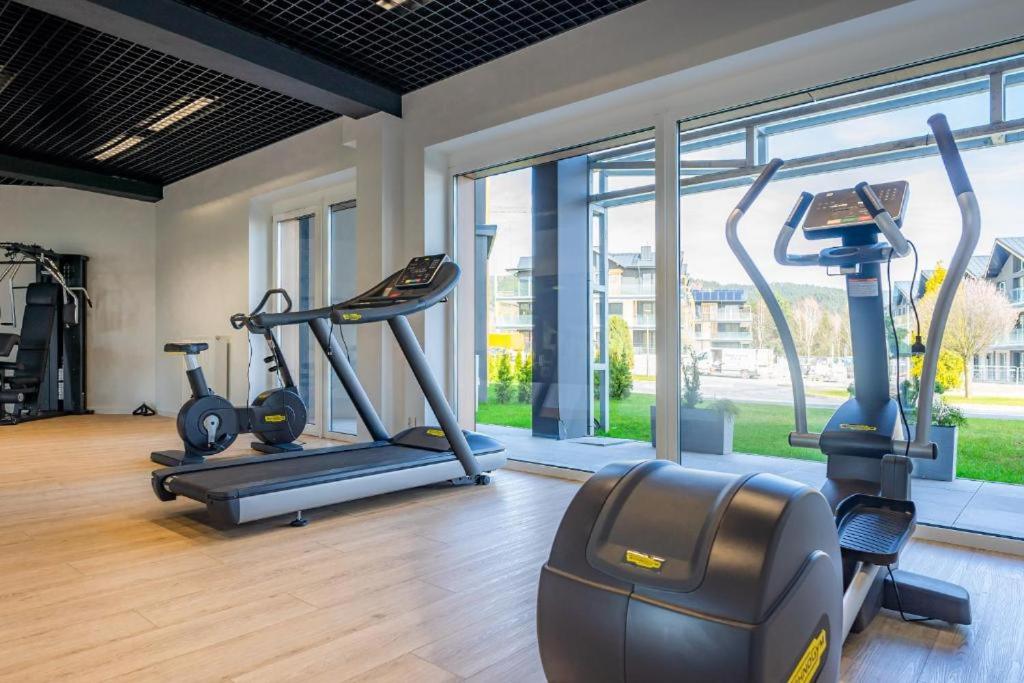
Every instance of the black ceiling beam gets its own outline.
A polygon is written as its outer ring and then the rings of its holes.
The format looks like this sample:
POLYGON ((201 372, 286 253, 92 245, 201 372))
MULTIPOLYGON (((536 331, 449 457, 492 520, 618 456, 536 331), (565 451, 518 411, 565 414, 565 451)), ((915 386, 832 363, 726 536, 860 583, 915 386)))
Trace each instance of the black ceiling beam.
POLYGON ((160 184, 138 179, 104 173, 65 164, 29 158, 9 153, 0 152, 0 177, 5 177, 57 186, 66 187, 150 202, 160 201, 163 197, 163 189, 160 184))
POLYGON ((337 113, 357 118, 381 111, 401 117, 401 93, 311 57, 172 0, 17 0, 22 4, 266 88, 337 113))

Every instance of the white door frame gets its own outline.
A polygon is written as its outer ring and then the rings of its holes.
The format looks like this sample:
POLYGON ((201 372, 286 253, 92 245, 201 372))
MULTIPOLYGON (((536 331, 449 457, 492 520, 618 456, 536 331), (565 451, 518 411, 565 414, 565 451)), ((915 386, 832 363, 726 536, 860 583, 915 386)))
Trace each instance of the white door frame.
MULTIPOLYGON (((274 214, 271 233, 272 287, 281 286, 280 249, 280 223, 305 217, 312 217, 312 244, 319 249, 319 259, 315 253, 311 259, 311 288, 313 292, 313 307, 323 306, 326 284, 324 260, 330 257, 324 247, 326 238, 323 217, 323 208, 315 205, 274 214)), ((326 392, 324 385, 326 363, 318 348, 313 355, 313 368, 315 404, 309 412, 310 420, 303 430, 304 434, 321 437, 328 435, 324 427, 324 397, 326 392)), ((287 358, 289 345, 286 341, 287 326, 279 328, 279 341, 287 358)), ((289 363, 293 375, 298 382, 299 368, 289 363)))

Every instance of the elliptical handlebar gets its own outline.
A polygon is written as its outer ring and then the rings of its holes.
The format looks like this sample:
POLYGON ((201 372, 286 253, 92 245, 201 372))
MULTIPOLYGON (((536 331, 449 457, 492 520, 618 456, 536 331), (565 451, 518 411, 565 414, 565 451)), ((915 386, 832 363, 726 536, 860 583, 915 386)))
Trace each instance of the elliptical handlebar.
POLYGON ((767 164, 751 186, 735 207, 745 213, 761 193, 777 172, 784 164, 783 160, 779 158, 773 158, 767 164))
MULTIPOLYGON (((738 224, 745 213, 761 193, 784 163, 781 159, 775 158, 768 163, 729 216, 726 225, 726 238, 728 244, 761 296, 777 327, 781 343, 787 359, 794 397, 794 411, 795 431, 790 437, 813 439, 817 436, 808 434, 805 390, 795 341, 780 304, 767 281, 742 244, 738 235, 738 224)), ((799 222, 807 208, 802 199, 791 214, 790 221, 799 222)))
POLYGON ((774 255, 776 262, 782 265, 802 266, 818 264, 818 254, 789 254, 789 244, 797 228, 803 219, 813 200, 813 195, 805 191, 799 196, 789 216, 781 228, 774 247, 774 255))
POLYGON ((854 190, 879 229, 886 238, 892 248, 898 256, 905 257, 910 251, 910 245, 893 218, 869 183, 862 181, 855 186, 854 190))
POLYGON ((961 235, 944 280, 939 290, 927 336, 926 351, 922 364, 918 402, 918 421, 912 445, 918 448, 928 446, 936 372, 943 336, 955 295, 966 272, 980 236, 981 222, 980 209, 954 137, 949 127, 946 117, 940 113, 930 117, 927 122, 931 128, 951 186, 961 213, 961 235))
POLYGON ((960 195, 966 192, 974 192, 961 158, 957 144, 944 114, 939 113, 930 117, 927 121, 933 132, 934 138, 955 195, 960 195))

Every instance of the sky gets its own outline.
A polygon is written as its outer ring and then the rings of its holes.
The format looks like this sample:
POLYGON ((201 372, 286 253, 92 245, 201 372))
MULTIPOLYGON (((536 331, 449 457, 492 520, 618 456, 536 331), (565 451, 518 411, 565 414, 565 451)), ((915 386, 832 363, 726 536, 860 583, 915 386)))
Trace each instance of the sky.
MULTIPOLYGON (((806 283, 842 288, 842 278, 828 277, 822 267, 784 267, 773 262, 772 249, 779 229, 801 190, 813 193, 850 187, 861 181, 880 183, 895 180, 909 180, 910 192, 903 233, 917 245, 922 269, 932 269, 937 262, 949 263, 960 234, 960 214, 938 156, 778 181, 771 183, 740 224, 740 236, 769 281, 806 283)), ((953 130, 988 122, 988 93, 979 94, 782 135, 769 140, 769 155, 790 158, 928 133, 927 116, 940 111, 946 114, 953 130)), ((1024 221, 1020 220, 1022 196, 1018 194, 1024 186, 1024 144, 1008 145, 962 153, 980 204, 983 222, 977 253, 990 253, 995 237, 1024 235, 1024 221)), ((747 187, 741 187, 683 196, 680 205, 680 240, 691 279, 711 279, 725 283, 749 283, 724 238, 724 221, 747 187)), ((531 255, 530 168, 489 178, 487 221, 499 225, 489 265, 490 274, 502 274, 524 255, 531 255)), ((638 251, 642 245, 654 245, 654 201, 609 209, 609 250, 613 252, 638 251)), ((1007 97, 1007 119, 1024 117, 1024 86, 1012 88, 1007 97)), ((798 253, 816 252, 833 241, 808 242, 799 233, 792 241, 791 250, 798 253)), ((893 279, 909 280, 912 272, 912 258, 893 262, 893 279)), ((736 150, 721 149, 717 156, 733 157, 736 150)), ((710 159, 716 152, 708 149, 700 154, 710 159)))

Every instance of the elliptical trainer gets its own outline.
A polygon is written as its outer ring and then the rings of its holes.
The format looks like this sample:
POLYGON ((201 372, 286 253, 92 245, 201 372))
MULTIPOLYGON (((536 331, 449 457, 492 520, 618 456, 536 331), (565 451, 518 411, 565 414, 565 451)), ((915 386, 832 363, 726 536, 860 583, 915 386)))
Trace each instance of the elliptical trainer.
POLYGON ((167 343, 164 348, 166 353, 184 354, 191 397, 180 409, 177 418, 177 431, 184 444, 184 451, 157 451, 150 454, 153 462, 169 466, 201 463, 208 456, 222 452, 232 445, 240 433, 252 433, 260 440, 250 444, 253 449, 266 453, 302 450, 302 445, 294 443, 307 424, 307 409, 298 391, 272 328, 256 321, 273 294, 284 298, 286 306, 283 312, 292 311, 292 301, 284 289, 272 289, 267 291, 255 309, 249 314, 238 313, 231 316, 231 325, 235 330, 247 329, 249 333, 263 336, 271 354, 264 358, 269 372, 278 374, 282 386, 261 392, 247 407, 235 407, 208 387, 198 355, 209 348, 207 343, 167 343))
POLYGON ((978 205, 944 115, 935 115, 928 120, 961 212, 961 237, 936 300, 923 361, 916 436, 910 437, 899 399, 891 399, 880 267, 914 248, 900 232, 908 184, 866 185, 816 195, 802 193, 776 239, 774 254, 780 265, 836 267, 846 280, 855 364, 855 395, 840 407, 820 434, 808 431, 803 381, 793 336, 776 297, 738 238, 738 223, 783 163, 778 158, 769 163, 730 215, 726 225, 726 240, 770 309, 787 358, 794 395, 795 430, 788 435, 791 446, 821 450, 827 457, 826 481, 821 490, 771 474, 733 474, 689 469, 665 460, 611 464, 588 480, 567 508, 541 576, 538 595, 538 639, 544 671, 552 681, 664 680, 829 683, 839 679, 841 647, 849 632, 864 629, 883 606, 908 621, 935 619, 958 624, 971 624, 970 595, 960 586, 895 568, 916 523, 916 507, 910 499, 911 458, 935 459, 937 446, 928 439, 937 361, 951 303, 979 238, 981 223, 978 205), (841 238, 842 243, 811 254, 790 254, 789 242, 800 224, 809 239, 841 238))

